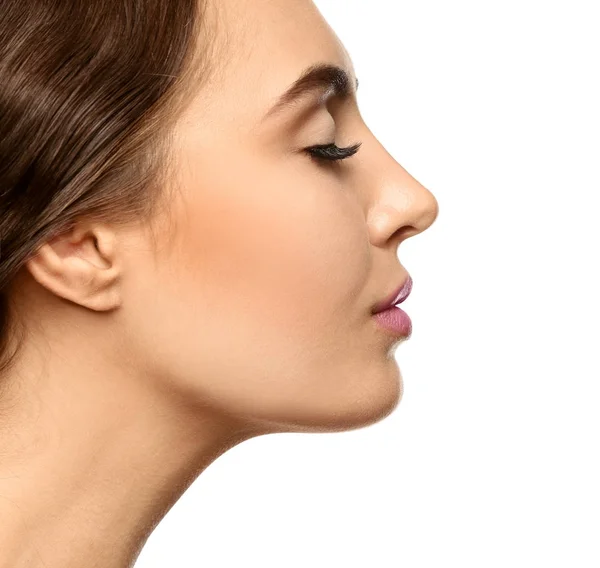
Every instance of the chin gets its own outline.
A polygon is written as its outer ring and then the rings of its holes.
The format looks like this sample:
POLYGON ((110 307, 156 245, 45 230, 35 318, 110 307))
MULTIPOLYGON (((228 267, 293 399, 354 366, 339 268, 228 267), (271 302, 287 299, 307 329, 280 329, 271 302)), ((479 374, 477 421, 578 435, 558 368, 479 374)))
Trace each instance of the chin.
POLYGON ((380 381, 377 385, 371 384, 371 388, 364 388, 358 393, 348 392, 345 397, 340 397, 334 400, 317 400, 311 410, 304 408, 303 416, 297 416, 297 419, 289 422, 285 431, 292 432, 329 432, 354 430, 369 426, 381 421, 390 415, 400 404, 403 394, 403 386, 402 377, 396 365, 396 372, 387 373, 384 381, 380 381))
POLYGON ((351 430, 366 427, 379 422, 388 417, 399 405, 401 401, 403 392, 401 379, 394 384, 394 387, 389 389, 385 392, 379 393, 379 397, 374 395, 372 399, 366 399, 362 401, 358 401, 337 417, 340 430, 351 430))

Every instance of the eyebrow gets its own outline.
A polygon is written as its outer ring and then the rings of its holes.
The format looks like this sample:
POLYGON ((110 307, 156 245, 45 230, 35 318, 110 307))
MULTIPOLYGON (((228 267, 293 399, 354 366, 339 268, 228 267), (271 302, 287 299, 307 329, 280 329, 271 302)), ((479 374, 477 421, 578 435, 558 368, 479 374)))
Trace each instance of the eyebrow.
MULTIPOLYGON (((344 99, 350 96, 352 92, 350 76, 344 69, 336 65, 325 63, 319 63, 306 68, 299 77, 278 99, 262 119, 262 121, 286 109, 294 106, 303 96, 313 93, 320 93, 324 95, 331 91, 331 95, 344 99)), ((358 79, 356 79, 355 85, 355 89, 358 89, 358 79)))

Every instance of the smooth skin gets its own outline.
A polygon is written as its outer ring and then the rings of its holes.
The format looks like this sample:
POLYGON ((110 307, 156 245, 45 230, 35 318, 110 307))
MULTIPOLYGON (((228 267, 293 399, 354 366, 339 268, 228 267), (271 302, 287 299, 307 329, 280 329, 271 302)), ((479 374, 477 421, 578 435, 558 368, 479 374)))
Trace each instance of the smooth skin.
POLYGON ((350 56, 311 0, 211 0, 224 42, 222 69, 194 99, 176 125, 177 193, 170 208, 157 222, 157 248, 146 226, 114 227, 85 218, 71 231, 44 244, 19 274, 11 296, 31 329, 19 360, 0 396, 0 568, 43 566, 47 568, 124 567, 132 564, 155 526, 203 470, 223 452, 248 438, 274 432, 326 432, 359 428, 383 419, 396 407, 402 396, 402 378, 391 349, 402 340, 376 325, 370 309, 408 276, 398 261, 397 248, 402 241, 427 229, 438 216, 438 201, 387 152, 362 120, 355 98, 304 103, 261 121, 277 97, 310 65, 329 62, 347 70, 353 85, 356 77, 350 56), (300 149, 334 141, 341 147, 362 141, 359 153, 333 167, 318 164, 300 149))

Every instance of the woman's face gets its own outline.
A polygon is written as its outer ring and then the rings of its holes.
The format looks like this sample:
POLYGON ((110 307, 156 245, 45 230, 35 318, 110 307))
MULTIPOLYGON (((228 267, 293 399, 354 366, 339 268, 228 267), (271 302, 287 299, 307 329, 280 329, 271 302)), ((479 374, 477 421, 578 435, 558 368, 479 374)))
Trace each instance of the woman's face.
POLYGON ((428 228, 438 215, 438 205, 433 195, 413 178, 386 151, 363 122, 356 101, 354 66, 346 51, 311 0, 231 0, 212 3, 218 15, 217 42, 227 40, 217 62, 222 67, 211 84, 203 87, 177 125, 175 155, 179 189, 157 244, 172 239, 154 255, 147 244, 128 247, 128 268, 123 288, 126 337, 119 337, 119 343, 135 354, 147 383, 185 397, 186 404, 216 408, 243 420, 277 429, 321 431, 359 427, 379 420, 393 410, 402 396, 402 379, 391 350, 402 338, 376 325, 370 309, 406 279, 409 273, 398 263, 397 246, 404 239, 428 228), (308 67, 323 63, 338 66, 348 74, 350 94, 345 98, 323 98, 324 91, 315 90, 264 118, 277 99, 308 67), (359 153, 338 163, 317 163, 303 148, 334 142, 341 147, 361 142, 359 153))

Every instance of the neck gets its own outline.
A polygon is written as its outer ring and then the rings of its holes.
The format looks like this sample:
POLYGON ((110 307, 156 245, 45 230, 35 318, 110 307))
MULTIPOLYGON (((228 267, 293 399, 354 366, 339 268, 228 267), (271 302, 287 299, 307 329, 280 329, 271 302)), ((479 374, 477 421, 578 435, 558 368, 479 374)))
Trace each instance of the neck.
POLYGON ((77 353, 77 363, 66 363, 74 357, 53 357, 35 372, 31 357, 8 379, 3 379, 0 405, 0 568, 22 568, 40 565, 49 568, 81 568, 85 566, 102 566, 106 568, 131 567, 153 529, 199 474, 223 452, 255 434, 204 408, 192 408, 182 399, 150 387, 151 378, 109 369, 98 360, 98 350, 90 349, 77 353))

